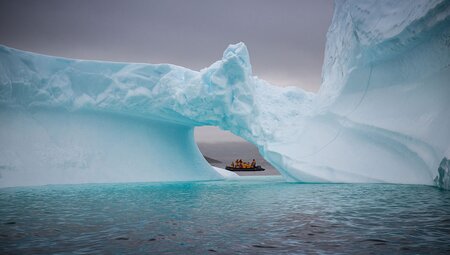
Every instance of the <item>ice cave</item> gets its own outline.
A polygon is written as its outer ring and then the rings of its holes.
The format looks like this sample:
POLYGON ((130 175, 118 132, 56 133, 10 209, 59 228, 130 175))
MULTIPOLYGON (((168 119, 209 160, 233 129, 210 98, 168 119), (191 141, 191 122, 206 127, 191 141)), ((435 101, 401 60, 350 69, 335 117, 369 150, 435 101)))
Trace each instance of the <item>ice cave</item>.
POLYGON ((318 93, 307 92, 295 87, 277 87, 253 75, 249 53, 244 43, 231 44, 225 51, 222 59, 199 71, 168 64, 120 63, 69 59, 37 54, 0 46, 0 187, 53 184, 127 182, 145 182, 218 180, 228 178, 226 172, 212 168, 203 158, 194 141, 194 127, 210 125, 229 131, 256 145, 263 157, 276 167, 286 180, 294 182, 373 183, 424 184, 449 188, 448 165, 446 159, 450 153, 450 1, 435 0, 431 1, 336 1, 333 19, 328 32, 321 87, 318 93))

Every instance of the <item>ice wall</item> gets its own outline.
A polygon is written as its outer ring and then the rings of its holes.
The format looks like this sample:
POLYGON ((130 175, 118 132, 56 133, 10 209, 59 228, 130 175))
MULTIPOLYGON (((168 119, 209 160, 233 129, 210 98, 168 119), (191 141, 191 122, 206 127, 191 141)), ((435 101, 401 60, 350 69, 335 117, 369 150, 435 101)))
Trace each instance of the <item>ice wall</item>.
POLYGON ((211 169, 201 156, 193 138, 193 129, 189 127, 127 116, 123 116, 106 113, 99 114, 90 112, 68 112, 64 110, 10 108, 6 109, 2 107, 0 111, 0 139, 1 143, 0 156, 0 187, 9 186, 80 183, 135 182, 160 181, 183 181, 218 180, 224 178, 211 169))
POLYGON ((441 162, 438 169, 438 174, 434 180, 435 184, 440 188, 445 189, 450 189, 450 160, 445 157, 444 158, 441 162))
POLYGON ((26 185, 56 183, 213 180, 224 178, 206 163, 196 147, 192 133, 194 126, 214 125, 230 131, 257 145, 262 155, 276 167, 290 181, 313 182, 377 182, 431 184, 438 174, 438 167, 450 145, 450 1, 336 1, 334 17, 328 33, 322 86, 318 94, 309 93, 297 88, 279 88, 253 76, 248 51, 243 43, 228 46, 221 60, 198 72, 172 65, 129 64, 65 59, 34 54, 0 46, 0 186, 26 185))
POLYGON ((328 33, 323 72, 323 82, 314 104, 317 108, 313 117, 298 121, 301 125, 296 134, 278 143, 270 143, 264 147, 265 154, 294 180, 346 182, 351 181, 376 182, 415 183, 431 184, 441 161, 449 147, 450 143, 450 1, 336 1, 334 16, 328 33))

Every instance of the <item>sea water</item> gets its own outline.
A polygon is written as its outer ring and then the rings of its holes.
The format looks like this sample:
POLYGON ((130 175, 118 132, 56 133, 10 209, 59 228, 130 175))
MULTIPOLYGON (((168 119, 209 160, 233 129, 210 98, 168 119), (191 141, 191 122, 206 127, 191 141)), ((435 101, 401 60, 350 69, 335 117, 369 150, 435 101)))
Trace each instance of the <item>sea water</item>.
POLYGON ((242 181, 171 183, 95 184, 29 187, 0 189, 0 254, 67 254, 123 253, 140 254, 298 254, 306 253, 337 254, 357 254, 428 253, 441 254, 450 253, 450 192, 427 186, 411 185, 361 184, 313 184, 285 183, 279 178, 271 177, 242 181))

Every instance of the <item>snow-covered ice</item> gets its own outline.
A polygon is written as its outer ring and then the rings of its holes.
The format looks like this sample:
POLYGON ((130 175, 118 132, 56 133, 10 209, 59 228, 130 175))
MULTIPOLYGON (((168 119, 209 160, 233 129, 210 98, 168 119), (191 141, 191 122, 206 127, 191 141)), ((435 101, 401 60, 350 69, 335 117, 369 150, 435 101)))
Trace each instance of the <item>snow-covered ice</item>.
POLYGON ((275 166, 287 180, 305 182, 375 182, 433 184, 441 161, 450 148, 450 1, 336 1, 333 20, 328 32, 323 71, 323 83, 318 93, 310 93, 294 87, 282 88, 274 86, 252 74, 249 52, 243 43, 229 45, 221 60, 198 72, 170 64, 153 65, 76 60, 40 55, 0 46, 0 187, 57 183, 214 180, 226 178, 206 163, 195 143, 192 130, 197 126, 213 125, 229 131, 255 144, 265 158, 275 166))

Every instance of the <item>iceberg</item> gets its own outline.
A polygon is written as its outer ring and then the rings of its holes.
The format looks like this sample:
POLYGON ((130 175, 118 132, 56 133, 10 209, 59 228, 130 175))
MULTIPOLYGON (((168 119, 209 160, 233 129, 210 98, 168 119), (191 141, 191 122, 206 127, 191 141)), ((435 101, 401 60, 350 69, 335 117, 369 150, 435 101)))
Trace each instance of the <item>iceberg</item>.
POLYGON ((193 133, 194 127, 210 125, 229 131, 256 145, 262 156, 275 166, 288 181, 301 182, 379 182, 436 185, 440 163, 450 149, 450 1, 336 1, 332 23, 328 32, 321 87, 317 94, 293 87, 276 87, 253 75, 248 50, 243 43, 231 45, 225 50, 222 59, 199 71, 168 64, 118 63, 68 59, 41 55, 0 46, 0 187, 27 185, 108 182, 193 181, 235 178, 211 167, 202 156, 195 143, 193 133))
POLYGON ((295 121, 296 125, 295 134, 289 134, 289 138, 264 145, 264 155, 292 180, 315 182, 375 182, 432 184, 441 160, 449 150, 450 138, 450 64, 450 1, 336 1, 333 19, 328 32, 321 87, 312 104, 314 109, 313 114, 295 121))
POLYGON ((441 162, 438 169, 438 176, 435 177, 434 181, 437 187, 444 189, 450 189, 450 160, 445 157, 444 158, 441 162))

